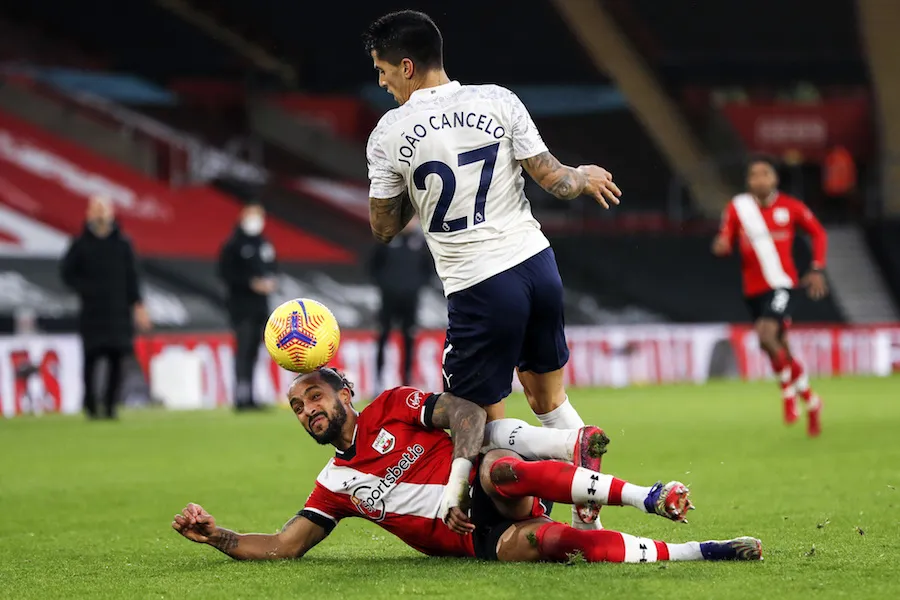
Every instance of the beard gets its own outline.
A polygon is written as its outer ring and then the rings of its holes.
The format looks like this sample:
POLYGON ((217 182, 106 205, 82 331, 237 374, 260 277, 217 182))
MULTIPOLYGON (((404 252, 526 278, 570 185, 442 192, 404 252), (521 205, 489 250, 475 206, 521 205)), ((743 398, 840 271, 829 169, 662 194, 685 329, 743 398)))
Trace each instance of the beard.
POLYGON ((343 427, 347 420, 347 412, 345 407, 342 403, 337 403, 334 414, 325 416, 328 420, 328 427, 322 432, 317 434, 310 429, 307 430, 310 435, 318 444, 323 445, 331 444, 340 437, 343 427))

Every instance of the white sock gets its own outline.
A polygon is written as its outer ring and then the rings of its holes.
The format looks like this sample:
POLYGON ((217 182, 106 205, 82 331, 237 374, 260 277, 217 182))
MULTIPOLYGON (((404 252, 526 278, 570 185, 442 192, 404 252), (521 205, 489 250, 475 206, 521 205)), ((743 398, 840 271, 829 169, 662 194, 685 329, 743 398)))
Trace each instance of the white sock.
POLYGON ((579 415, 566 396, 565 401, 559 406, 550 412, 543 414, 536 414, 537 419, 541 422, 542 426, 547 428, 564 429, 580 429, 586 425, 579 415))
POLYGON ((780 372, 780 377, 782 384, 782 394, 784 400, 790 400, 795 398, 796 394, 796 390, 795 385, 790 383, 791 377, 791 367, 786 367, 780 372))
POLYGON ((699 542, 688 542, 684 543, 666 543, 669 553, 669 561, 690 561, 703 560, 699 542))
MULTIPOLYGON (((585 426, 584 422, 569 400, 567 395, 565 401, 555 409, 545 414, 534 414, 545 428, 554 428, 579 429, 585 426)), ((591 523, 584 523, 580 518, 574 504, 571 509, 572 513, 571 524, 575 528, 581 530, 597 530, 603 528, 599 518, 591 523)))
POLYGON ((501 449, 512 450, 527 460, 557 460, 572 463, 574 450, 578 434, 577 428, 573 430, 561 429, 549 429, 530 425, 523 420, 506 418, 493 421, 486 424, 485 429, 483 452, 495 449, 501 449))
POLYGON ((807 404, 807 411, 814 411, 818 409, 821 403, 820 398, 814 393, 810 394, 810 399, 807 404))
MULTIPOLYGON (((572 482, 572 499, 574 504, 585 504, 589 502, 595 502, 601 505, 609 505, 609 495, 611 486, 615 478, 609 475, 578 467, 572 482)), ((652 488, 639 486, 624 482, 621 495, 621 505, 634 507, 646 513, 644 501, 652 488)))
POLYGON ((797 379, 792 383, 798 392, 802 393, 806 393, 809 389, 809 379, 805 369, 803 369, 797 379))
MULTIPOLYGON (((647 538, 640 538, 627 534, 621 533, 625 548, 625 558, 623 562, 628 563, 648 563, 657 562, 658 558, 658 554, 655 541, 647 538)), ((670 561, 671 559, 671 549, 670 551, 670 561)))

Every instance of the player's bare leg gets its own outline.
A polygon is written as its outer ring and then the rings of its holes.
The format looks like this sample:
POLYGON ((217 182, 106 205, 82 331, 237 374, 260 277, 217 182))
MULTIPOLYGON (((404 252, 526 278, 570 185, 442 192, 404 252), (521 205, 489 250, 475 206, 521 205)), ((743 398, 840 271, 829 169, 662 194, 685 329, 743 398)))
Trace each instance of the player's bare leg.
MULTIPOLYGON (((536 373, 529 371, 516 371, 530 407, 544 427, 558 429, 581 429, 585 427, 585 423, 570 402, 565 391, 563 370, 560 369, 546 373, 536 373)), ((599 518, 599 507, 580 505, 572 507, 572 525, 577 528, 592 529, 602 528, 599 518)), ((601 429, 600 434, 605 439, 602 453, 593 453, 589 451, 590 441, 585 439, 581 451, 575 453, 573 460, 574 465, 597 471, 601 470, 601 458, 609 441, 601 429)))
POLYGON ((782 372, 781 377, 782 381, 787 380, 792 389, 799 394, 807 410, 807 434, 814 437, 821 433, 821 424, 820 420, 822 404, 820 397, 813 391, 809 383, 808 376, 802 363, 792 354, 787 337, 787 327, 782 327, 779 333, 779 338, 787 353, 789 364, 782 372))
POLYGON ((496 550, 499 561, 522 562, 552 561, 557 562, 607 562, 650 563, 660 561, 733 560, 752 561, 762 560, 762 548, 760 540, 750 537, 741 537, 730 540, 701 542, 669 543, 608 530, 580 530, 546 519, 534 519, 512 525, 500 538, 496 550))
POLYGON ((500 401, 498 403, 486 406, 482 406, 486 413, 486 421, 489 423, 493 421, 497 421, 505 418, 505 401, 500 401))

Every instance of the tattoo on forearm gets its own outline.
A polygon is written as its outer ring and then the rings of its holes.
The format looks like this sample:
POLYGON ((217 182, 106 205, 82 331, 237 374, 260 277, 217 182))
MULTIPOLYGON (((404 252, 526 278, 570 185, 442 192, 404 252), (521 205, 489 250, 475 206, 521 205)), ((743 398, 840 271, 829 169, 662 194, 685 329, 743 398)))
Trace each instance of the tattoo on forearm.
POLYGON ((563 165, 549 152, 544 152, 523 161, 523 165, 528 173, 532 176, 539 185, 549 193, 560 199, 573 199, 579 196, 582 192, 587 180, 585 175, 576 169, 563 165))
POLYGON ((239 541, 238 534, 229 530, 220 529, 216 535, 211 540, 213 546, 224 553, 229 554, 238 546, 239 541))
POLYGON ((454 444, 454 458, 466 458, 471 460, 478 456, 483 443, 486 414, 482 408, 468 401, 446 393, 441 395, 435 406, 432 416, 432 426, 450 429, 454 444))
POLYGON ((297 515, 293 517, 288 521, 284 525, 281 530, 282 533, 287 531, 291 526, 293 524, 301 518, 299 515, 297 515))
POLYGON ((414 215, 415 211, 407 192, 405 191, 398 196, 387 199, 370 198, 370 223, 374 236, 380 241, 384 243, 390 242, 409 222, 414 215))

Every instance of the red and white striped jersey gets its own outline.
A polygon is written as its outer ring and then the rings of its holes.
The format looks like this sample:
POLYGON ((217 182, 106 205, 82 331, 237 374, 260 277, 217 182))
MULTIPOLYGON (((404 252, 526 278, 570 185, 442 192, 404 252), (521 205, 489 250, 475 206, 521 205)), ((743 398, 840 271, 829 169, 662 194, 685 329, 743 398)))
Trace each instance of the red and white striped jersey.
POLYGON ((438 516, 443 489, 449 477, 453 454, 453 443, 446 431, 431 428, 431 416, 438 396, 407 387, 400 387, 383 393, 359 414, 352 447, 343 452, 338 450, 318 476, 314 489, 300 514, 329 531, 344 517, 364 517, 376 523, 422 553, 434 556, 474 556, 472 536, 453 533, 438 516))
POLYGON ((741 194, 733 198, 724 212, 719 234, 731 243, 738 242, 741 256, 744 294, 749 297, 758 295, 776 289, 791 289, 798 285, 798 276, 793 257, 793 245, 796 226, 805 231, 811 238, 813 254, 813 266, 820 268, 825 267, 827 240, 825 230, 806 205, 796 198, 777 192, 774 200, 762 207, 751 194, 741 194))

